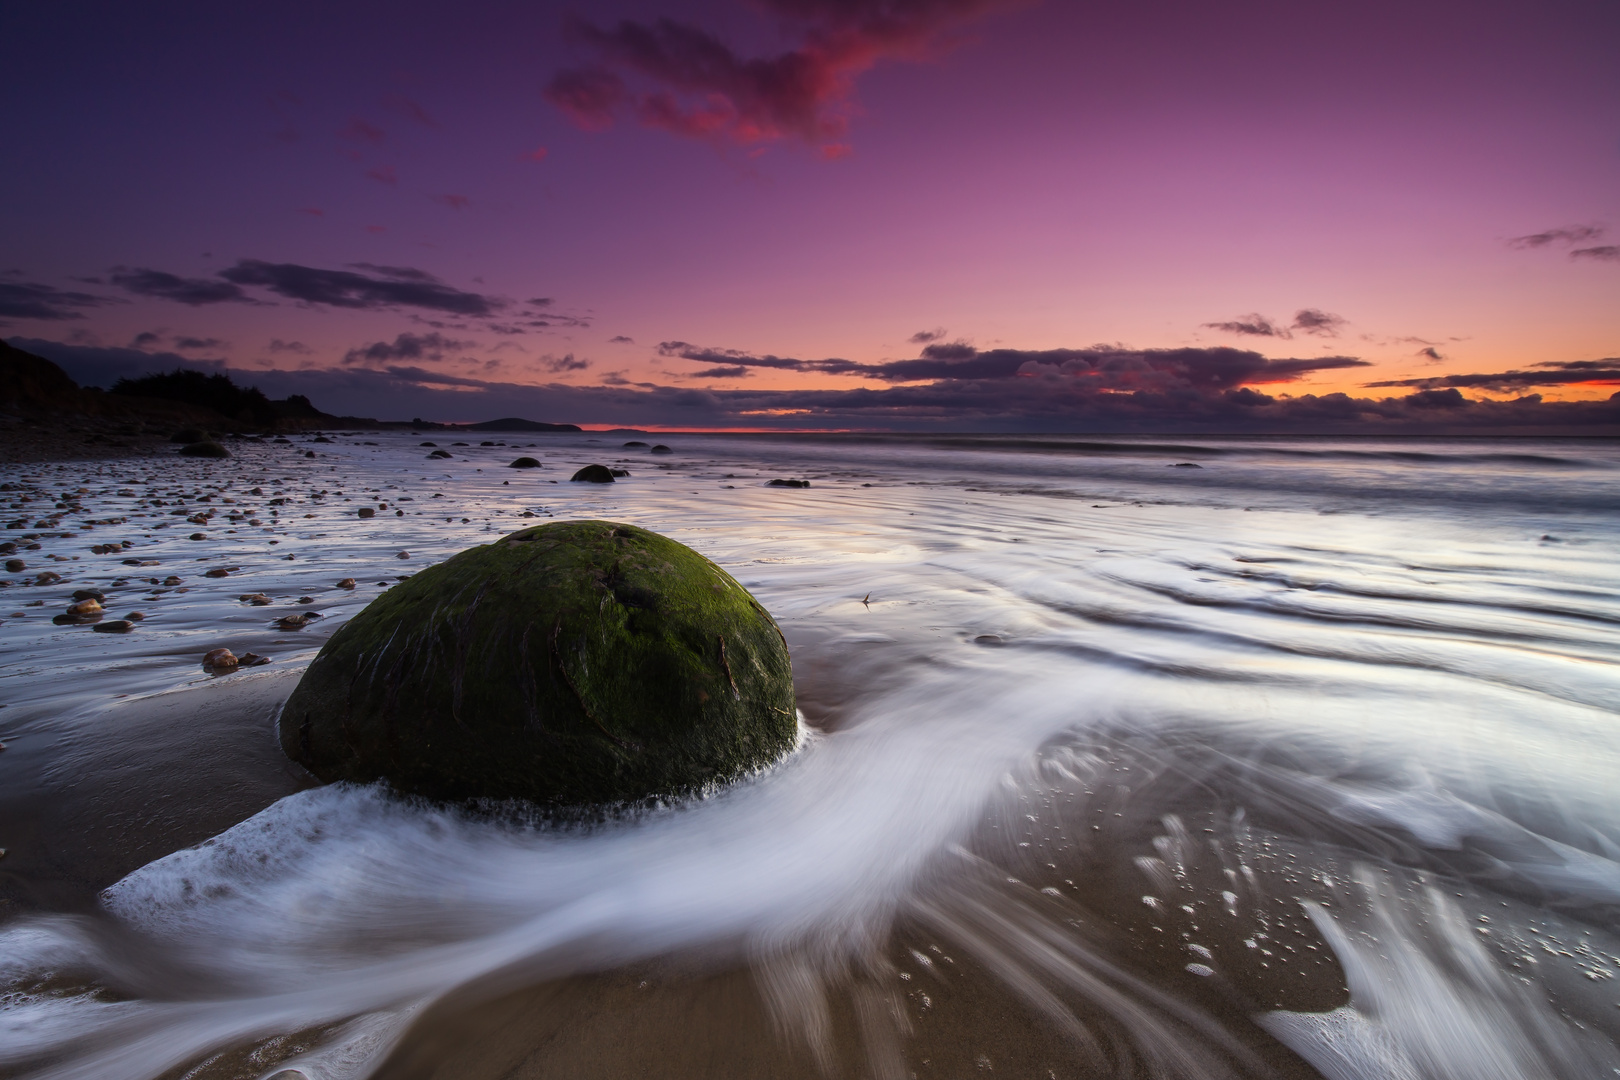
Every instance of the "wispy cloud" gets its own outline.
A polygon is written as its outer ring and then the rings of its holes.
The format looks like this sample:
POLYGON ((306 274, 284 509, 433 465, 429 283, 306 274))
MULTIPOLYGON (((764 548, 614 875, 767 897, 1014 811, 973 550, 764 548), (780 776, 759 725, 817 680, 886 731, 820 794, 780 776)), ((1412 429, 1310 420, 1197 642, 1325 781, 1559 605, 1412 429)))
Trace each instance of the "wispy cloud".
POLYGON ((447 286, 428 273, 410 268, 376 267, 374 277, 349 271, 314 268, 290 263, 273 263, 246 258, 219 275, 232 285, 262 287, 273 293, 303 303, 357 309, 414 308, 463 316, 484 317, 494 315, 507 305, 496 298, 447 286))
POLYGON ((1555 245, 1569 246, 1586 241, 1600 238, 1605 230, 1599 225, 1574 225, 1561 228, 1549 229, 1539 233, 1511 238, 1505 242, 1510 247, 1520 249, 1535 249, 1555 245))
POLYGON ((1531 366, 1533 370, 1512 370, 1503 372, 1455 374, 1381 381, 1362 384, 1369 388, 1414 387, 1425 389, 1456 388, 1475 388, 1507 393, 1538 387, 1554 387, 1582 384, 1602 386, 1620 386, 1620 358, 1605 358, 1600 360, 1539 363, 1531 366))

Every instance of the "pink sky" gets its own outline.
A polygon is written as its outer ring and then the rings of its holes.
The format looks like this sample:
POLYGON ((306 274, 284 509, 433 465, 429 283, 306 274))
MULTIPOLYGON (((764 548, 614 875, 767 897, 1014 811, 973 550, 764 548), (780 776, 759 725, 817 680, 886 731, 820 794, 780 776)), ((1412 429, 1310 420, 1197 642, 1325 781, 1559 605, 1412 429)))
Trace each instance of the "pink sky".
MULTIPOLYGON (((1364 362, 1207 385, 1199 393, 1342 394, 1368 401, 1453 388, 1469 400, 1608 401, 1620 348, 1620 15, 1612 4, 1084 5, 950 0, 655 3, 593 4, 588 24, 549 4, 420 5, 381 17, 296 4, 257 14, 205 9, 164 22, 110 3, 97 19, 49 7, 8 17, 17 56, 0 99, 13 152, 1 183, 0 334, 52 355, 87 383, 181 362, 231 370, 340 412, 475 419, 520 387, 524 407, 576 422, 751 427, 744 414, 811 415, 809 426, 883 426, 914 413, 792 395, 806 390, 897 389, 874 365, 920 357, 928 343, 1020 352, 1240 348, 1270 359, 1352 358, 1364 362), (853 361, 853 374, 751 362, 760 358, 853 361), (718 393, 700 416, 668 407, 684 390, 718 393), (734 354, 730 365, 682 359, 683 350, 734 354), (438 281, 424 303, 394 286, 438 281), (317 274, 307 289, 285 267, 317 274)), ((1029 425, 1099 422, 1089 406, 1029 416, 1029 425)), ((942 396, 925 422, 948 424, 952 408, 942 396)), ((993 426, 1018 426, 1017 394, 993 426)))

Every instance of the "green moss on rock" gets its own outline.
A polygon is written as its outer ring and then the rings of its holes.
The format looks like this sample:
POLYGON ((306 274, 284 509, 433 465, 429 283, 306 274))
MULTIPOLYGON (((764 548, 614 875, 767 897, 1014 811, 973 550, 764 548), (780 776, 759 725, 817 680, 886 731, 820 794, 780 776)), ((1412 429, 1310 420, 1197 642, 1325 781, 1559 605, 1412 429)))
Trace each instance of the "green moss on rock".
POLYGON ((689 791, 769 763, 793 747, 796 735, 791 667, 784 639, 766 610, 725 571, 689 548, 644 529, 605 521, 571 521, 525 529, 424 570, 386 592, 338 631, 321 651, 284 707, 279 728, 282 749, 325 781, 386 779, 399 790, 441 799, 524 798, 547 804, 586 805, 689 791))

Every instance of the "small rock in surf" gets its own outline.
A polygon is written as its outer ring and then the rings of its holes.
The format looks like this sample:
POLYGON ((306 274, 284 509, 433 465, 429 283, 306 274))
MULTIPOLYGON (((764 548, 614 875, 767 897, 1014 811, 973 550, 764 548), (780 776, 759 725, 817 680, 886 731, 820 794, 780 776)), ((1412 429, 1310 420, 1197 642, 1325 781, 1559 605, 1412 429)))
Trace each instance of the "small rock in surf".
POLYGON ((571 478, 571 482, 610 483, 614 482, 612 471, 606 467, 598 464, 592 464, 579 469, 571 478))

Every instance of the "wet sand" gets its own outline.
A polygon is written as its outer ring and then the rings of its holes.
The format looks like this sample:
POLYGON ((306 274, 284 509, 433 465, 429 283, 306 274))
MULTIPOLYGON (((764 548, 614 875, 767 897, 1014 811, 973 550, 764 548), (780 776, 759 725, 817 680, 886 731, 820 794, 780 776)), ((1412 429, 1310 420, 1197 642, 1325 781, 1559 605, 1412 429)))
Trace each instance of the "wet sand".
POLYGON ((384 1077, 984 1076, 1349 1077, 1602 1076, 1619 1060, 1610 980, 1620 968, 1612 830, 1613 502, 1607 460, 1430 448, 1215 448, 1196 477, 1122 444, 1103 457, 911 443, 689 441, 656 466, 588 433, 540 446, 546 469, 513 478, 509 446, 455 448, 455 461, 424 463, 420 439, 371 434, 255 446, 232 462, 118 461, 25 469, 40 546, 27 560, 65 580, 6 590, 23 615, 0 626, 15 658, 0 719, 0 897, 0 969, 29 972, 0 1011, 0 1074, 31 1077, 54 1061, 91 1075, 258 1078, 285 1066, 324 1078, 346 1061, 384 1077), (606 517, 655 527, 717 558, 775 612, 791 647, 808 744, 775 771, 711 798, 585 829, 495 824, 366 792, 314 787, 276 748, 273 715, 322 640, 397 576, 546 516, 606 517), (86 584, 149 616, 127 636, 52 625, 27 597, 61 601, 86 584), (217 644, 274 656, 270 666, 210 679, 196 661, 217 644), (628 462, 633 477, 613 487, 549 483, 584 461, 628 462), (297 608, 327 616, 295 634, 276 630, 273 617, 297 608), (128 1029, 99 1029, 97 1001, 129 1007, 128 1029), (765 490, 776 475, 810 476, 811 490, 765 490), (90 542, 129 538, 129 552, 92 556, 90 542))
POLYGON ((0 866, 0 896, 15 910, 91 912, 99 891, 156 858, 203 841, 315 781, 282 754, 274 736, 274 718, 301 671, 292 669, 242 673, 208 683, 113 705, 83 720, 71 732, 14 737, 0 758, 0 834, 7 838, 8 854, 0 866))

